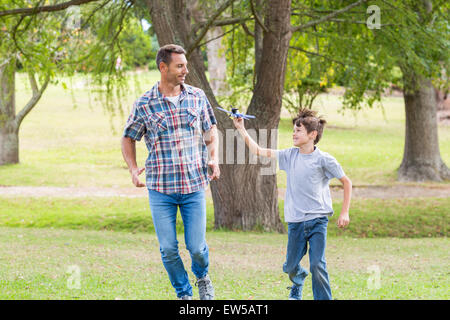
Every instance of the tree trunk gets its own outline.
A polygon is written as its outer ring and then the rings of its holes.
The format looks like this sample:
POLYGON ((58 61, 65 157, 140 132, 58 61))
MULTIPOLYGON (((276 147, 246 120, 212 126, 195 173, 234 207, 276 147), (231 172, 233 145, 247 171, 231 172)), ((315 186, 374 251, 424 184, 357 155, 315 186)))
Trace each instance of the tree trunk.
MULTIPOLYGON (((221 38, 214 40, 207 43, 208 70, 209 74, 209 82, 212 89, 215 95, 223 95, 228 92, 228 88, 226 80, 226 68, 225 49, 222 43, 222 39, 221 38)), ((222 35, 223 31, 221 27, 216 27, 210 29, 208 33, 208 39, 213 39, 222 35)))
POLYGON ((398 171, 398 179, 401 181, 416 181, 420 182, 428 180, 435 181, 439 181, 450 179, 450 171, 442 160, 440 153, 438 139, 437 112, 437 103, 434 88, 430 80, 422 77, 411 72, 405 68, 402 68, 404 84, 404 95, 406 119, 406 124, 404 153, 402 162, 398 171))
MULTIPOLYGON (((214 202, 215 218, 215 228, 223 228, 249 230, 259 228, 264 230, 284 232, 284 228, 279 217, 276 178, 275 169, 270 176, 263 174, 261 170, 268 165, 257 164, 235 164, 238 157, 234 152, 234 163, 225 162, 220 165, 221 175, 220 180, 211 182, 211 189, 214 202)), ((246 125, 251 129, 264 129, 268 134, 268 139, 272 137, 270 129, 276 129, 279 122, 287 54, 291 35, 290 22, 290 1, 285 0, 268 3, 266 11, 266 24, 269 31, 264 36, 262 56, 255 89, 248 112, 257 116, 257 120, 247 121, 246 125)), ((154 28, 161 46, 170 43, 176 43, 188 48, 194 39, 189 39, 190 30, 189 17, 184 1, 180 0, 147 0, 147 4, 150 10, 154 28)), ((208 82, 205 75, 205 68, 200 51, 196 48, 188 58, 190 69, 187 82, 204 90, 213 108, 219 106, 208 82)), ((236 151, 235 138, 229 135, 227 144, 227 133, 235 134, 232 121, 222 112, 215 112, 218 123, 218 128, 223 138, 219 149, 221 159, 226 159, 229 152, 236 151)), ((246 149, 246 157, 244 163, 248 163, 248 149, 246 149)), ((276 143, 268 146, 276 148, 276 143)), ((264 135, 262 131, 256 133, 264 135)))
MULTIPOLYGON (((212 182, 212 191, 214 196, 222 201, 214 203, 216 219, 215 223, 216 227, 238 228, 245 230, 259 228, 283 232, 284 228, 279 217, 278 206, 278 195, 275 168, 272 174, 265 175, 262 170, 268 165, 258 164, 231 165, 225 164, 221 166, 222 177, 228 182, 212 182)), ((291 36, 290 17, 290 1, 273 1, 268 3, 265 9, 265 25, 269 32, 264 32, 261 58, 256 79, 256 83, 251 101, 247 113, 256 116, 257 120, 246 121, 246 127, 250 130, 254 129, 259 138, 265 130, 269 141, 272 140, 272 129, 277 129, 280 117, 287 56, 291 36)), ((268 147, 276 149, 278 145, 267 143, 268 147)), ((248 154, 246 154, 246 163, 248 163, 248 154)))
MULTIPOLYGON (((255 53, 255 60, 254 69, 255 69, 254 73, 253 86, 255 87, 260 68, 262 56, 263 48, 263 31, 261 26, 257 23, 255 23, 254 31, 255 53)), ((256 0, 255 3, 255 10, 258 14, 261 12, 262 0, 256 0)))
POLYGON ((19 141, 18 132, 18 126, 15 120, 15 67, 16 61, 12 57, 9 61, 0 66, 0 86, 1 84, 0 93, 0 165, 19 163, 19 149, 18 145, 19 141))

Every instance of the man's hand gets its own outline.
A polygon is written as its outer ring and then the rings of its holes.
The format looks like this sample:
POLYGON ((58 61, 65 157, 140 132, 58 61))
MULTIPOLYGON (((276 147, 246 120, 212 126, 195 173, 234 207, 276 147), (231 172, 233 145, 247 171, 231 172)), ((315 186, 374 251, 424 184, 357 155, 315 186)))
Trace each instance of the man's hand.
POLYGON ((244 119, 242 118, 233 118, 233 122, 237 130, 238 129, 245 129, 244 124, 244 119))
POLYGON ((220 175, 220 169, 217 161, 211 160, 208 162, 208 166, 211 168, 212 172, 212 175, 208 175, 208 178, 212 180, 216 180, 219 179, 220 175))
POLYGON ((341 212, 340 216, 339 217, 337 222, 337 226, 340 228, 344 228, 348 225, 350 221, 348 212, 341 212))
POLYGON ((130 170, 130 172, 132 179, 132 183, 137 187, 145 187, 146 185, 141 182, 140 181, 138 176, 143 172, 145 171, 145 167, 141 168, 137 168, 130 170))

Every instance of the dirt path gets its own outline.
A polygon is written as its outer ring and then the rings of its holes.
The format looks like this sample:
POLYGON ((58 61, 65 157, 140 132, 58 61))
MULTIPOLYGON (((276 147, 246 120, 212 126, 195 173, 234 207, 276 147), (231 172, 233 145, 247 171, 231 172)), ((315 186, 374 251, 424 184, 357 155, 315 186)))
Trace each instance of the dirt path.
MULTIPOLYGON (((0 186, 0 197, 14 197, 18 196, 31 197, 66 197, 70 198, 83 197, 147 197, 147 192, 146 188, 105 188, 83 187, 41 187, 19 186, 0 186)), ((354 187, 352 195, 353 198, 382 198, 386 199, 397 198, 439 197, 440 198, 450 197, 450 185, 435 187, 409 186, 400 185, 396 186, 376 186, 354 187)), ((333 199, 341 199, 343 196, 343 189, 332 186, 331 190, 333 199)), ((279 195, 280 199, 284 199, 286 190, 279 188, 279 195)), ((208 187, 207 196, 212 196, 208 187)))

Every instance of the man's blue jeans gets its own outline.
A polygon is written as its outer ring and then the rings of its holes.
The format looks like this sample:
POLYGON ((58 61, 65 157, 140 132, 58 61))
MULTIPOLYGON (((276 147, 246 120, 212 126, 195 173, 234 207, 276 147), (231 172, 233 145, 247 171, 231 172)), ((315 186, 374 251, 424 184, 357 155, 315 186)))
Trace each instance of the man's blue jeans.
POLYGON ((192 287, 189 282, 188 276, 179 253, 176 231, 176 222, 177 210, 179 206, 184 226, 185 243, 192 260, 192 265, 191 270, 197 278, 202 278, 208 273, 209 261, 208 255, 209 251, 205 238, 206 228, 206 208, 205 191, 203 190, 188 194, 164 194, 153 190, 149 190, 149 202, 152 215, 153 221, 160 246, 160 250, 163 264, 167 271, 172 285, 175 289, 178 298, 187 295, 192 296, 192 287))
POLYGON ((331 300, 332 298, 325 258, 326 237, 328 221, 328 217, 322 217, 303 222, 295 223, 288 223, 288 240, 286 260, 283 266, 283 271, 288 274, 291 281, 296 285, 300 286, 300 298, 306 276, 308 275, 308 271, 300 265, 300 261, 307 251, 307 244, 309 244, 310 271, 312 275, 312 285, 313 295, 315 300, 331 300))

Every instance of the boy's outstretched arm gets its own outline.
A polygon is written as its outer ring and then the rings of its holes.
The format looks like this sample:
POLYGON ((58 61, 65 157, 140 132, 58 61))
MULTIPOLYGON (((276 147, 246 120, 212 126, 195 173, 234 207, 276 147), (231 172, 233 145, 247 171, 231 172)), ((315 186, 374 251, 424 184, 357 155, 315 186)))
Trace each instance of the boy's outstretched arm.
POLYGON ((273 158, 277 158, 276 151, 276 150, 264 148, 261 148, 250 136, 246 130, 244 126, 244 120, 241 118, 234 118, 233 121, 235 126, 247 145, 251 153, 261 156, 273 158))
POLYGON ((340 179, 339 179, 343 185, 344 191, 344 198, 342 207, 340 215, 337 222, 338 227, 342 228, 346 227, 349 223, 350 221, 349 216, 349 212, 350 202, 352 190, 352 183, 350 179, 346 176, 345 176, 340 179))

